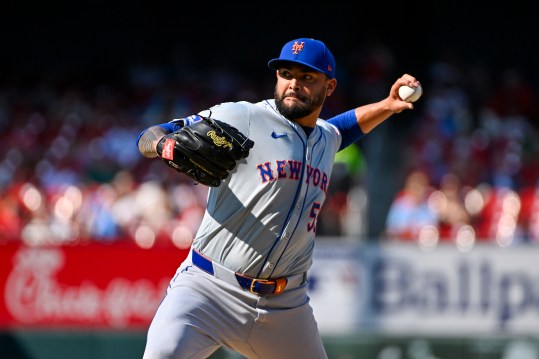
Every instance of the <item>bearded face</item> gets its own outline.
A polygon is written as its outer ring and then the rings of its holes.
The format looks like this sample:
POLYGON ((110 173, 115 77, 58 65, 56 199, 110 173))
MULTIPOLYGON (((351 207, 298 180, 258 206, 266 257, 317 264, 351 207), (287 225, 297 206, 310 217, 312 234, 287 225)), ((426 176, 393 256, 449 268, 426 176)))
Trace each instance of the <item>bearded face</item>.
POLYGON ((308 116, 324 104, 325 97, 325 92, 314 94, 310 97, 298 94, 292 91, 287 92, 281 95, 279 94, 276 86, 274 93, 276 107, 280 114, 289 120, 292 121, 308 116), (295 97, 300 102, 286 103, 284 101, 286 97, 295 97))

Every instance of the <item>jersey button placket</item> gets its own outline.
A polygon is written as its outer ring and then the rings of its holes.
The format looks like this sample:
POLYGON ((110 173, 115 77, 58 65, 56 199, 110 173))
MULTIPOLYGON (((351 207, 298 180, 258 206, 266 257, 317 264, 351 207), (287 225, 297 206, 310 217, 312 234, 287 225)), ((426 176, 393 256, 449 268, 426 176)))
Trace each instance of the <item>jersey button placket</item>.
POLYGON ((311 160, 312 145, 311 141, 309 141, 306 149, 305 156, 306 160, 309 161, 311 160))

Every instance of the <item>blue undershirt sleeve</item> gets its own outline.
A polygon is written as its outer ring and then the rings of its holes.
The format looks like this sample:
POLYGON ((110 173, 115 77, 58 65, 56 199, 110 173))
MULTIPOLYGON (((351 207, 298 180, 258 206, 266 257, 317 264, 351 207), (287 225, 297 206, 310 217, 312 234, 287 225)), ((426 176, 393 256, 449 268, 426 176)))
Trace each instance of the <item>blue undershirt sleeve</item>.
POLYGON ((357 122, 354 109, 353 109, 346 112, 344 112, 329 119, 326 121, 333 125, 341 132, 342 136, 342 141, 338 152, 345 148, 361 139, 365 134, 360 128, 357 122))

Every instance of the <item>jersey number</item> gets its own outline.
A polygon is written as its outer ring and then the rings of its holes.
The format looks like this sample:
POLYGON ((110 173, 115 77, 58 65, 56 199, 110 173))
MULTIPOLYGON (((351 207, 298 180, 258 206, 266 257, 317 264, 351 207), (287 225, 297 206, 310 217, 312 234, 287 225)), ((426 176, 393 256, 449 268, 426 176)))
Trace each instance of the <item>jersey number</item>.
POLYGON ((321 207, 320 203, 316 202, 314 202, 311 208, 310 215, 308 216, 312 219, 307 225, 307 230, 316 233, 316 225, 318 213, 321 207))

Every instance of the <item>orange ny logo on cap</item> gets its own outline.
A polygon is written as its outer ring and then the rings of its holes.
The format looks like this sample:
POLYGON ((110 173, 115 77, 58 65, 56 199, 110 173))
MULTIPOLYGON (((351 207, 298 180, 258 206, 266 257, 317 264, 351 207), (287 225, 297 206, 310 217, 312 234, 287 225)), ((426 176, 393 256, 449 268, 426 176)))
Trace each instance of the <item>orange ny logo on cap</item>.
POLYGON ((292 46, 293 54, 297 54, 302 51, 304 46, 304 42, 302 42, 299 44, 296 40, 292 46))

